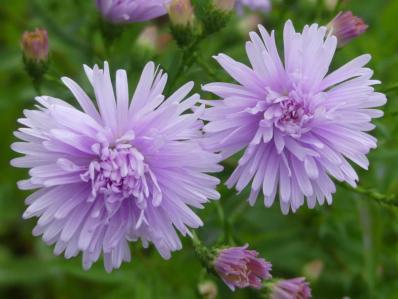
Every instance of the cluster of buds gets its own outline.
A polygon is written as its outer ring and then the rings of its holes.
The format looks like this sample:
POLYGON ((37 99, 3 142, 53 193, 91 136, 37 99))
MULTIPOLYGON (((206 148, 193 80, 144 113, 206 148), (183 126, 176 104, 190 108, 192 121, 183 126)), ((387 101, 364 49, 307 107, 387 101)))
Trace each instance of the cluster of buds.
POLYGON ((28 32, 28 31, 23 33, 21 43, 24 64, 27 72, 31 77, 37 86, 48 69, 48 57, 49 51, 48 34, 46 30, 42 29, 38 29, 28 32))
POLYGON ((171 30, 174 37, 180 47, 189 47, 202 34, 207 35, 218 31, 225 26, 228 21, 235 6, 235 0, 172 0, 168 5, 168 12, 171 22, 171 30))
MULTIPOLYGON (((195 235, 193 241, 196 253, 206 268, 215 274, 233 291, 237 288, 248 288, 261 289, 261 293, 267 298, 274 299, 307 299, 311 298, 311 290, 307 281, 302 277, 290 279, 273 279, 271 274, 272 264, 259 256, 258 252, 254 250, 249 250, 247 245, 239 247, 228 247, 208 249, 202 245, 195 235)), ((199 285, 199 292, 206 298, 214 298, 218 292, 214 285, 208 282, 199 285)))

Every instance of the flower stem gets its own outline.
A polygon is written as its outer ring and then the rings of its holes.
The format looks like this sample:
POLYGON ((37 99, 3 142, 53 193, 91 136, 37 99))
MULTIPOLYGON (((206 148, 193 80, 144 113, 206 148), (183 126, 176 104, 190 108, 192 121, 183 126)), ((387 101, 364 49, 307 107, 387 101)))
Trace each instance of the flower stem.
POLYGON ((337 183, 341 186, 346 189, 359 194, 364 195, 370 199, 371 199, 377 202, 377 203, 385 205, 390 206, 398 207, 398 196, 395 194, 383 194, 374 189, 370 189, 359 186, 356 188, 354 188, 346 184, 342 183, 337 183))
POLYGON ((216 81, 222 81, 222 79, 218 77, 215 71, 208 65, 206 61, 204 61, 202 57, 196 52, 195 52, 193 56, 196 63, 207 73, 210 78, 216 81))
POLYGON ((394 83, 396 84, 393 84, 385 88, 381 89, 381 92, 385 93, 389 93, 398 91, 398 83, 394 83))
POLYGON ((181 54, 180 59, 176 59, 179 57, 177 55, 173 62, 172 68, 168 73, 170 74, 170 78, 167 91, 166 94, 170 94, 170 92, 175 89, 174 88, 181 74, 185 74, 189 69, 194 61, 192 53, 194 52, 200 40, 199 39, 196 41, 190 46, 181 50, 181 54))
POLYGON ((226 244, 234 245, 235 242, 232 234, 231 223, 230 219, 226 218, 225 215, 224 209, 220 200, 215 202, 218 215, 221 223, 223 227, 223 243, 228 243, 226 244))
POLYGON ((41 89, 42 83, 42 79, 41 77, 39 78, 33 78, 32 81, 33 87, 35 91, 38 94, 36 95, 41 95, 42 93, 42 87, 41 89))
POLYGON ((206 247, 201 241, 195 231, 191 231, 192 239, 192 243, 196 254, 199 259, 204 267, 209 271, 211 272, 212 270, 212 266, 211 266, 213 258, 211 250, 206 247))
POLYGON ((338 0, 332 12, 332 15, 335 16, 336 16, 338 12, 339 12, 341 7, 343 3, 343 1, 342 0, 338 0))

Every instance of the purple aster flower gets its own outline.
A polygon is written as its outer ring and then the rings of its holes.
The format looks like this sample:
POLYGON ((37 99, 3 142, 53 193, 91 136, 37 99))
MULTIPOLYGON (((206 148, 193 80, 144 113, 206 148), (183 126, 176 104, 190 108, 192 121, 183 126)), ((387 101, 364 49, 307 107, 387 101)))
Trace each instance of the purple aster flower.
POLYGON ((271 4, 270 0, 236 0, 236 7, 239 14, 242 14, 245 7, 246 7, 253 11, 268 12, 271 10, 271 4))
POLYGON ((268 207, 272 205, 278 192, 283 213, 288 213, 290 208, 295 211, 307 201, 308 207, 313 208, 317 203, 322 204, 326 201, 331 204, 335 186, 330 177, 346 182, 355 187, 358 180, 357 174, 347 160, 350 160, 366 170, 369 165, 366 155, 371 148, 376 148, 376 139, 366 133, 376 127, 371 123, 372 118, 381 117, 384 113, 373 108, 386 104, 385 94, 375 92, 372 86, 381 82, 371 79, 373 71, 364 67, 370 60, 370 55, 361 56, 329 74, 328 70, 336 49, 337 41, 336 37, 327 35, 327 29, 314 24, 305 27, 302 33, 297 33, 289 20, 284 27, 284 64, 278 54, 273 33, 269 34, 263 27, 259 26, 261 37, 253 31, 246 47, 251 67, 238 62, 223 54, 218 55, 215 59, 239 84, 213 83, 205 85, 203 89, 221 97, 222 101, 208 101, 210 107, 203 117, 210 122, 203 128, 207 132, 206 147, 221 152, 225 159, 242 150, 244 151, 237 167, 227 182, 227 186, 231 188, 235 185, 239 192, 251 183, 251 193, 248 200, 252 206, 261 192, 264 197, 264 204, 268 207))
POLYGON ((311 290, 308 284, 303 277, 286 280, 279 280, 277 283, 273 285, 270 299, 307 299, 311 298, 311 290))
POLYGON ((358 17, 353 15, 351 11, 344 12, 340 12, 328 25, 329 34, 334 34, 337 38, 339 47, 343 47, 353 39, 361 35, 366 32, 368 26, 362 19, 358 17))
POLYGON ((101 70, 96 66, 92 69, 85 66, 87 76, 94 90, 96 105, 74 81, 64 76, 63 81, 75 97, 83 111, 79 110, 62 100, 46 96, 36 98, 39 104, 35 110, 24 110, 25 117, 18 121, 24 126, 14 134, 23 141, 12 144, 12 149, 25 155, 11 161, 14 167, 30 168, 30 179, 18 182, 20 189, 38 189, 25 200, 29 206, 24 214, 23 218, 40 217, 33 232, 35 236, 41 235, 46 243, 55 245, 55 254, 65 253, 66 259, 75 256, 81 251, 83 255, 83 265, 86 270, 103 254, 106 271, 120 267, 122 261, 130 261, 129 241, 141 240, 145 248, 151 241, 162 256, 167 259, 172 251, 182 249, 177 231, 184 235, 190 234, 188 228, 197 228, 203 224, 189 206, 199 208, 210 199, 219 199, 219 194, 214 190, 219 180, 205 173, 219 171, 218 156, 203 150, 199 143, 202 123, 198 118, 204 110, 204 106, 196 107, 200 96, 194 95, 184 100, 193 87, 192 82, 186 84, 165 100, 163 93, 168 76, 157 69, 151 61, 146 66, 130 103, 126 71, 117 70, 114 95, 108 64, 101 70))
POLYGON ((235 288, 247 288, 245 287, 261 288, 261 284, 264 279, 270 279, 271 277, 270 271, 272 267, 271 263, 267 262, 262 258, 258 258, 259 253, 253 250, 248 250, 248 245, 240 247, 232 247, 219 250, 214 262, 214 267, 219 276, 231 290, 235 290, 235 288))
POLYGON ((97 7, 105 19, 112 23, 125 23, 140 22, 156 18, 163 15, 167 14, 166 5, 170 0, 96 0, 97 7))

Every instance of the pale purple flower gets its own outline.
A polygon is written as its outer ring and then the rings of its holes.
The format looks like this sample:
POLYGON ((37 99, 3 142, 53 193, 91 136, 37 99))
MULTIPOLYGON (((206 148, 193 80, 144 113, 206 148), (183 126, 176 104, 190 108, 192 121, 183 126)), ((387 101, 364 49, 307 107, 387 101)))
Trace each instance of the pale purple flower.
POLYGON ((306 282, 305 278, 301 277, 297 278, 285 280, 279 280, 272 288, 270 299, 307 299, 311 298, 311 290, 308 283, 306 282))
POLYGON ((264 204, 268 207, 272 205, 278 192, 282 213, 288 213, 290 208, 294 212, 306 202, 311 209, 318 203, 332 203, 332 195, 335 191, 335 185, 330 177, 343 181, 355 187, 358 177, 348 160, 365 169, 370 165, 366 156, 370 149, 376 148, 376 139, 365 132, 376 128, 371 122, 372 118, 382 117, 383 112, 372 108, 384 105, 386 101, 385 95, 374 91, 373 85, 381 83, 371 79, 374 71, 364 67, 370 61, 370 55, 361 56, 329 74, 328 71, 336 49, 337 41, 336 37, 326 35, 327 29, 314 24, 305 27, 302 33, 297 33, 289 20, 284 27, 284 64, 278 54, 273 31, 269 34, 261 25, 259 28, 261 37, 254 32, 250 33, 251 39, 246 45, 247 54, 251 64, 251 68, 223 54, 214 57, 219 63, 239 84, 213 83, 205 85, 203 89, 219 96, 223 100, 206 102, 211 106, 204 115, 204 119, 210 122, 203 128, 207 132, 206 147, 222 153, 223 157, 227 158, 243 150, 243 154, 237 167, 227 182, 227 186, 231 188, 235 185, 239 192, 251 183, 251 191, 248 201, 252 206, 261 192, 264 197, 264 204))
POLYGON ((258 257, 259 253, 253 250, 248 250, 248 245, 240 247, 232 247, 219 250, 219 251, 214 261, 214 269, 220 277, 231 290, 235 290, 235 288, 242 288, 251 287, 259 289, 263 280, 272 278, 270 273, 272 266, 271 264, 263 259, 258 257))
POLYGON ((343 47, 353 39, 361 35, 367 31, 368 25, 359 17, 353 15, 351 11, 347 11, 345 12, 340 12, 327 26, 330 34, 335 35, 337 38, 339 47, 343 47))
POLYGON ((236 0, 236 6, 238 13, 242 14, 244 10, 244 8, 247 8, 253 11, 268 12, 270 11, 272 6, 270 0, 236 0))
POLYGON ((218 155, 205 151, 200 145, 202 121, 198 120, 205 107, 196 105, 200 99, 197 94, 185 99, 193 86, 192 82, 186 84, 165 100, 163 93, 168 77, 151 62, 146 65, 131 101, 129 97, 127 76, 124 70, 117 70, 114 95, 108 64, 104 64, 104 69, 84 67, 86 74, 94 90, 96 105, 75 82, 68 78, 62 79, 84 111, 79 110, 62 100, 47 96, 37 97, 37 109, 24 111, 25 117, 18 121, 24 126, 14 134, 23 141, 12 144, 12 149, 26 156, 11 160, 14 167, 29 168, 30 179, 18 182, 20 189, 39 189, 26 199, 28 206, 23 218, 40 217, 33 232, 35 236, 41 235, 46 243, 55 245, 55 254, 65 253, 66 259, 75 256, 81 251, 83 255, 83 265, 86 270, 103 254, 106 271, 120 267, 122 261, 130 261, 129 241, 141 241, 145 248, 151 241, 162 256, 168 260, 172 251, 181 249, 181 244, 177 231, 184 235, 190 234, 188 229, 200 227, 203 223, 188 206, 200 208, 210 199, 219 199, 219 194, 214 190, 219 180, 205 173, 221 170, 218 155))
POLYGON ((171 0, 96 0, 97 7, 105 19, 112 23, 123 23, 140 22, 156 18, 163 15, 167 14, 166 5, 171 0))

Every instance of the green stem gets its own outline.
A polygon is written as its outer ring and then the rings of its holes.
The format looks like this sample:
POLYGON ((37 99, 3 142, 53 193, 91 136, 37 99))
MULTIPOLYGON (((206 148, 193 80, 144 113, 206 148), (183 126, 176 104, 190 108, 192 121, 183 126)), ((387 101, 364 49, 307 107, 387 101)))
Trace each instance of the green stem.
POLYGON ((211 272, 212 270, 212 266, 213 256, 211 250, 206 247, 201 241, 195 231, 191 231, 192 238, 192 242, 195 252, 202 264, 207 270, 211 272))
POLYGON ((381 89, 381 92, 385 93, 394 92, 398 91, 398 83, 396 83, 394 84, 389 86, 383 89, 381 89))
POLYGON ((215 202, 218 215, 221 223, 224 225, 225 221, 225 216, 223 208, 221 204, 220 200, 219 200, 215 202))
POLYGON ((398 196, 395 194, 383 194, 374 189, 369 189, 359 186, 356 188, 354 188, 346 184, 342 183, 338 183, 338 186, 339 185, 346 189, 359 194, 364 195, 370 199, 371 199, 377 202, 377 203, 385 205, 390 206, 398 207, 398 196))
POLYGON ((177 66, 176 71, 172 71, 168 72, 170 75, 169 86, 168 84, 167 94, 169 94, 174 88, 177 82, 180 75, 188 71, 192 65, 194 61, 194 56, 193 54, 197 46, 202 39, 198 38, 192 45, 186 48, 182 49, 182 54, 181 59, 177 62, 177 59, 174 59, 173 65, 174 67, 176 62, 177 64, 178 62, 178 68, 177 66))
POLYGON ((343 0, 338 0, 332 13, 333 15, 332 17, 336 16, 338 12, 339 12, 341 7, 343 3, 343 0))
POLYGON ((87 57, 91 57, 93 53, 93 50, 91 46, 81 40, 75 39, 74 35, 61 29, 55 21, 54 23, 54 18, 50 17, 44 9, 39 5, 37 0, 29 2, 33 10, 43 21, 48 29, 55 35, 60 39, 62 39, 65 43, 69 45, 83 50, 87 56, 87 57))
POLYGON ((392 112, 386 112, 384 115, 384 117, 394 117, 398 116, 398 111, 394 111, 392 112))
POLYGON ((196 63, 207 73, 210 78, 216 81, 223 81, 221 80, 223 79, 218 77, 216 72, 208 65, 206 61, 204 61, 202 57, 196 52, 195 52, 193 56, 196 63))
POLYGON ((362 229, 363 252, 364 264, 364 268, 365 270, 363 274, 369 288, 368 293, 369 291, 370 298, 374 298, 373 294, 374 294, 375 269, 373 253, 373 247, 372 224, 372 217, 368 205, 363 202, 358 202, 358 209, 360 222, 362 229))
POLYGON ((35 91, 37 94, 38 95, 42 95, 42 87, 41 89, 42 83, 42 77, 38 78, 33 78, 32 83, 33 83, 33 87, 35 91))
POLYGON ((322 15, 324 6, 323 4, 323 0, 317 0, 316 5, 316 15, 315 19, 320 23, 323 23, 321 22, 322 18, 322 15))
POLYGON ((44 74, 44 79, 50 82, 52 82, 64 87, 64 86, 60 78, 57 78, 51 75, 47 74, 45 76, 44 74))
POLYGON ((228 243, 226 244, 234 245, 235 242, 232 233, 232 225, 230 219, 226 218, 225 215, 224 209, 220 200, 215 202, 218 215, 223 228, 223 243, 228 243))

